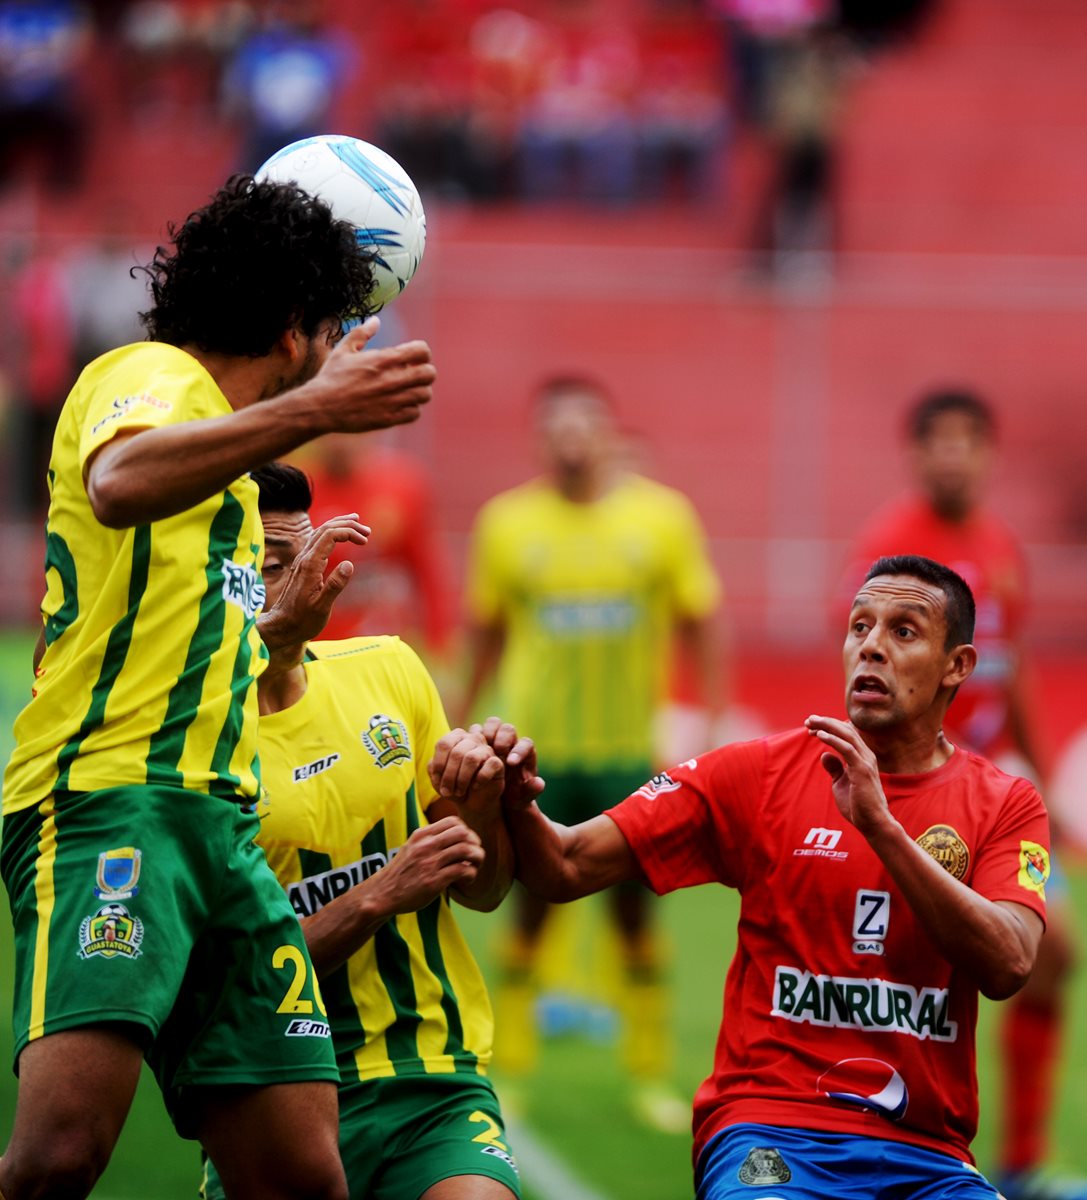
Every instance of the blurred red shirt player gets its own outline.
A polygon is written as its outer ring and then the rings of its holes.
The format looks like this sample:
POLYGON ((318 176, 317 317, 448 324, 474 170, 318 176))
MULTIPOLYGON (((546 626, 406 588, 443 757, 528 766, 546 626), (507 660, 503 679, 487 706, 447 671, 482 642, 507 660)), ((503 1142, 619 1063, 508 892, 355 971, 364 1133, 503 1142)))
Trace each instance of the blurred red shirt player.
POLYGON ((421 636, 420 650, 439 655, 448 649, 452 627, 450 574, 436 523, 431 486, 424 467, 413 457, 389 449, 371 439, 333 434, 320 440, 317 459, 309 464, 314 499, 311 516, 316 525, 338 514, 355 511, 373 530, 367 547, 341 546, 331 563, 351 558, 358 570, 334 608, 323 637, 337 639, 395 630, 410 641, 421 636))

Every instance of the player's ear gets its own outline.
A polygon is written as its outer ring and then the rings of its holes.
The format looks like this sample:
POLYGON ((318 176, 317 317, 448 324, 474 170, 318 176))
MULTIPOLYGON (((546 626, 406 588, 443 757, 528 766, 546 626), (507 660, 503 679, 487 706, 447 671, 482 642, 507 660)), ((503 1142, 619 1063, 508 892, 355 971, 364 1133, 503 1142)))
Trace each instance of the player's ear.
POLYGON ((962 644, 952 648, 947 655, 947 664, 942 682, 945 687, 956 688, 964 682, 973 672, 976 666, 978 658, 976 648, 971 644, 962 644))
POLYGON ((291 325, 282 331, 278 337, 273 347, 273 353, 279 352, 286 357, 287 361, 293 365, 304 357, 307 351, 306 339, 298 327, 291 325))

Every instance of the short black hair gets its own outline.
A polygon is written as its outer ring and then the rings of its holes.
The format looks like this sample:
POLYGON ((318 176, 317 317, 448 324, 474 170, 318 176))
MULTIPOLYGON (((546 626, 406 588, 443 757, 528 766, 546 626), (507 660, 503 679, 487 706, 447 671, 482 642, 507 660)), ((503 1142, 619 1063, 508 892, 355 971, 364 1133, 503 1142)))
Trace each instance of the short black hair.
POLYGON ((931 432, 933 424, 938 417, 947 413, 959 413, 971 417, 985 437, 994 438, 996 433, 996 418, 991 406, 973 390, 955 387, 933 390, 923 395, 910 411, 907 421, 907 428, 910 439, 915 442, 924 441, 931 432))
POLYGON ((921 580, 941 590, 946 598, 945 611, 947 626, 945 649, 972 642, 975 622, 975 602, 971 589, 964 579, 950 568, 934 560, 916 555, 882 556, 874 562, 865 575, 864 584, 878 576, 907 576, 921 580))
POLYGON ((545 405, 557 396, 577 392, 591 394, 601 399, 607 409, 614 413, 615 405, 613 395, 603 382, 591 375, 572 372, 554 374, 544 378, 535 386, 534 397, 537 406, 545 405))
POLYGON ((284 513, 307 512, 312 504, 312 485, 305 473, 293 465, 278 460, 251 471, 251 477, 259 486, 259 512, 264 513, 284 513))
POLYGON ((139 316, 152 340, 180 346, 191 345, 208 352, 251 357, 266 355, 284 331, 295 328, 312 337, 324 321, 338 321, 341 333, 345 323, 368 314, 374 281, 372 252, 359 242, 354 226, 334 218, 328 205, 290 183, 257 182, 251 175, 235 175, 200 209, 190 214, 180 226, 169 226, 172 247, 159 246, 151 263, 141 269, 149 276, 153 306, 139 316))

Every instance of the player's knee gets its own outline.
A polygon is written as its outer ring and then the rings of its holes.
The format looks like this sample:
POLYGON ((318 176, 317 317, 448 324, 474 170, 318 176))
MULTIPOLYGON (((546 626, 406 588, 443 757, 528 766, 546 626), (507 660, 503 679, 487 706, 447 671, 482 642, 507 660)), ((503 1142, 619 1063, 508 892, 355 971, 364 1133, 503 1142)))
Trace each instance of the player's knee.
POLYGON ((81 1200, 88 1196, 108 1163, 109 1151, 89 1130, 74 1127, 50 1134, 49 1139, 38 1139, 33 1146, 10 1144, 4 1156, 2 1180, 5 1194, 25 1200, 81 1200))

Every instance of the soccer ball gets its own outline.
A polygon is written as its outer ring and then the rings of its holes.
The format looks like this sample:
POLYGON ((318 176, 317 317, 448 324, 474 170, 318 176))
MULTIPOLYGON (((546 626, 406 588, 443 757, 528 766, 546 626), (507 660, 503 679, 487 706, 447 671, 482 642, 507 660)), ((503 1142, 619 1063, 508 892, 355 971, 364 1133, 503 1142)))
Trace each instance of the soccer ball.
POLYGON ((342 135, 317 135, 297 141, 276 152, 256 171, 256 179, 292 183, 327 203, 335 217, 355 225, 359 242, 374 254, 375 285, 370 300, 375 310, 399 296, 417 270, 425 248, 426 222, 420 195, 410 177, 390 155, 365 141, 342 135))

